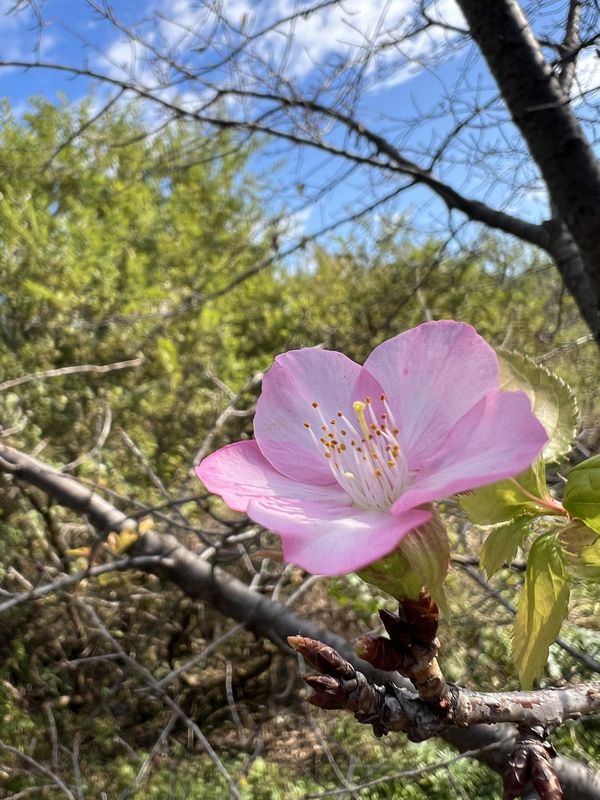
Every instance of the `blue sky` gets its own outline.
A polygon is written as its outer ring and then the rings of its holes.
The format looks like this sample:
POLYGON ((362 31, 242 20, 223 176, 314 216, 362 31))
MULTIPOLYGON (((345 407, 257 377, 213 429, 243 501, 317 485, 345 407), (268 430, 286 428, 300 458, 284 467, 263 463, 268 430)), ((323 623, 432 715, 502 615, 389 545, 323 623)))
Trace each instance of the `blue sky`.
MULTIPOLYGON (((365 90, 357 106, 357 116, 368 125, 397 142, 407 156, 425 164, 423 152, 442 139, 453 121, 444 113, 450 92, 454 109, 459 109, 477 91, 481 104, 494 93, 493 81, 472 46, 455 51, 453 37, 440 32, 415 38, 401 53, 391 50, 374 60, 366 76, 365 90), (404 123, 419 111, 432 117, 411 132, 404 123)), ((122 79, 134 73, 143 84, 152 86, 156 76, 144 66, 141 49, 132 48, 125 36, 108 23, 84 0, 47 0, 41 8, 45 24, 41 32, 31 11, 0 17, 0 55, 5 60, 35 59, 38 51, 42 60, 84 66, 122 79)), ((287 53, 291 29, 285 26, 261 40, 254 53, 269 64, 280 65, 284 58, 286 75, 309 92, 319 77, 319 65, 350 52, 356 54, 364 43, 363 32, 374 34, 384 12, 386 27, 405 26, 416 3, 412 0, 366 3, 361 0, 347 0, 293 25, 293 45, 287 53)), ((526 159, 520 173, 513 165, 497 159, 497 184, 491 185, 489 161, 478 163, 473 147, 492 152, 505 146, 513 134, 510 124, 504 123, 481 134, 461 133, 453 161, 437 166, 439 176, 469 196, 535 219, 544 213, 545 205, 533 166, 526 159)), ((281 205, 298 211, 292 217, 296 232, 317 230, 370 196, 389 191, 392 186, 372 185, 376 173, 358 170, 329 193, 325 201, 302 209, 312 186, 335 179, 341 163, 328 160, 315 151, 305 150, 301 155, 279 142, 268 148, 285 165, 276 175, 281 205)), ((146 39, 162 46, 190 44, 189 29, 212 31, 211 47, 200 56, 189 54, 190 64, 205 64, 234 42, 234 33, 216 28, 205 8, 193 0, 121 0, 113 5, 121 21, 141 32, 146 39)), ((51 100, 62 94, 77 102, 92 88, 87 78, 74 78, 52 70, 0 69, 0 94, 7 97, 18 113, 23 111, 30 96, 40 94, 51 100)), ((307 4, 305 0, 224 0, 223 8, 237 24, 253 31, 307 4)), ((428 190, 417 188, 400 195, 388 212, 413 216, 427 230, 446 214, 428 190)), ((456 25, 462 21, 454 0, 438 0, 434 13, 456 25)), ((203 88, 181 86, 178 97, 192 109, 202 102, 203 88)), ((255 162, 256 169, 272 174, 272 161, 262 154, 255 162)), ((231 81, 231 76, 215 72, 210 79, 231 81)), ((13 6, 12 0, 0 0, 0 12, 13 6)), ((599 80, 590 69, 584 80, 599 80)), ((255 69, 256 59, 242 68, 255 69)))

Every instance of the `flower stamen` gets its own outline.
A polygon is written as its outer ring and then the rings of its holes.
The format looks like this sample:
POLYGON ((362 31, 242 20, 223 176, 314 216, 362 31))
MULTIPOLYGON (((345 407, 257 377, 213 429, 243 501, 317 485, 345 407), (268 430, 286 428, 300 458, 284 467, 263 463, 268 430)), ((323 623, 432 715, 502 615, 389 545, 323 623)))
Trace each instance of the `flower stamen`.
POLYGON ((309 423, 304 423, 311 436, 313 442, 328 460, 333 477, 343 490, 347 492, 355 506, 362 509, 385 510, 403 493, 409 484, 411 477, 397 437, 398 427, 383 395, 380 399, 386 410, 378 419, 370 397, 365 402, 358 400, 353 403, 353 410, 356 416, 356 424, 352 423, 341 410, 337 412, 337 419, 326 420, 317 402, 311 403, 324 435, 318 440, 309 423), (340 437, 349 437, 353 437, 340 442, 340 437), (336 422, 345 427, 339 428, 336 422))

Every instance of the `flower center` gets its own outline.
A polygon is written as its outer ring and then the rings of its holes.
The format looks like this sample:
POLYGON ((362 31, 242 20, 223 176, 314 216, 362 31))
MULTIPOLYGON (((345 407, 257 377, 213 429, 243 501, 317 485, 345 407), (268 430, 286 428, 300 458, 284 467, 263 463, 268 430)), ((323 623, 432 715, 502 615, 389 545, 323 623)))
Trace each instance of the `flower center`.
POLYGON ((341 410, 337 412, 337 418, 327 421, 316 401, 311 404, 318 419, 322 435, 317 437, 310 422, 305 422, 304 427, 308 429, 315 445, 328 461, 332 474, 339 485, 350 496, 355 507, 371 510, 385 510, 393 504, 409 485, 411 477, 397 437, 399 430, 385 397, 381 395, 380 400, 385 411, 377 417, 371 400, 368 396, 365 401, 354 401, 353 406, 357 424, 352 423, 341 410))

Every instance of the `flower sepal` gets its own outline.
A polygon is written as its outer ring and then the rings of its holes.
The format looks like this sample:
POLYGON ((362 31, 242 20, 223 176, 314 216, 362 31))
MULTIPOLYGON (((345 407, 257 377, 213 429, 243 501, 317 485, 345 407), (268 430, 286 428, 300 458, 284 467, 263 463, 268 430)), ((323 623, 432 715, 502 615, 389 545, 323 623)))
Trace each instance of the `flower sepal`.
POLYGON ((389 594, 399 600, 403 598, 414 600, 418 599, 423 583, 422 578, 417 571, 412 568, 409 562, 399 548, 383 558, 357 571, 356 574, 364 581, 389 594))
POLYGON ((393 552, 381 559, 357 571, 358 576, 400 600, 418 600, 422 589, 427 590, 446 618, 449 613, 443 585, 448 569, 450 558, 448 535, 440 516, 436 509, 428 507, 432 514, 430 521, 408 533, 393 552))

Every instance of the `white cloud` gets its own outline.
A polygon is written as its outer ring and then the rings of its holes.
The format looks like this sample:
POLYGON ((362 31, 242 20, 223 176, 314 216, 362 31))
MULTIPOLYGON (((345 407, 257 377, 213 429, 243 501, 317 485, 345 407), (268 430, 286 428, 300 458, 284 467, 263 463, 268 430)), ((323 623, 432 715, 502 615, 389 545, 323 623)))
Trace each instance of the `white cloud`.
MULTIPOLYGON (((3 60, 29 60, 33 54, 46 56, 56 41, 56 36, 49 32, 48 28, 38 29, 36 18, 29 6, 15 12, 15 0, 0 0, 0 33, 2 37, 0 44, 0 55, 3 60)), ((3 68, 3 75, 7 72, 7 68, 3 68)))
MULTIPOLYGON (((258 56, 263 62, 264 66, 278 72, 282 70, 288 80, 303 80, 329 59, 357 61, 368 52, 372 43, 391 37, 399 39, 410 29, 415 8, 414 0, 379 1, 368 3, 363 0, 345 0, 312 13, 299 14, 303 7, 309 8, 314 4, 305 0, 224 0, 218 5, 220 24, 215 13, 191 0, 159 0, 160 37, 171 47, 183 47, 199 43, 204 38, 213 59, 216 53, 225 53, 242 40, 243 35, 254 34, 273 25, 272 30, 257 38, 247 50, 246 75, 252 71, 251 61, 258 56), (277 23, 289 17, 294 17, 287 22, 277 23)), ((441 27, 433 29, 402 45, 403 58, 409 63, 431 49, 432 44, 449 36, 441 27)), ((431 16, 455 26, 465 22, 454 0, 438 0, 430 6, 431 16)), ((378 52, 370 61, 368 72, 380 70, 399 57, 398 49, 391 47, 378 52)), ((414 75, 416 68, 413 64, 412 70, 400 70, 395 82, 408 79, 414 75)))
POLYGON ((145 86, 151 86, 156 82, 154 74, 149 65, 149 59, 150 55, 140 43, 126 39, 116 39, 100 58, 104 65, 108 62, 109 66, 108 73, 113 77, 126 80, 131 79, 145 86))
POLYGON ((584 96, 600 89, 600 59, 595 47, 582 52, 578 59, 576 67, 576 82, 573 88, 574 103, 578 101, 578 95, 584 96))

